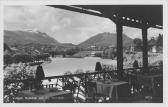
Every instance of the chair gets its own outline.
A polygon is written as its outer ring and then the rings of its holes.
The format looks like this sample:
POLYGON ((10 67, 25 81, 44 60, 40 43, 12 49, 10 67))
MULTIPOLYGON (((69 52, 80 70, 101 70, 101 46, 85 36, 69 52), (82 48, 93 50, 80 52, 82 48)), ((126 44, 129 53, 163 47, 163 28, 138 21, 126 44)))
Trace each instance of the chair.
POLYGON ((87 102, 91 103, 96 102, 94 103, 99 102, 100 99, 104 101, 105 101, 107 96, 106 96, 103 94, 97 93, 97 87, 96 82, 85 82, 86 96, 87 94, 86 98, 86 102, 87 102))
POLYGON ((75 93, 75 88, 76 90, 77 85, 70 82, 69 82, 64 85, 66 86, 63 86, 63 90, 70 90, 72 92, 70 93, 75 93))

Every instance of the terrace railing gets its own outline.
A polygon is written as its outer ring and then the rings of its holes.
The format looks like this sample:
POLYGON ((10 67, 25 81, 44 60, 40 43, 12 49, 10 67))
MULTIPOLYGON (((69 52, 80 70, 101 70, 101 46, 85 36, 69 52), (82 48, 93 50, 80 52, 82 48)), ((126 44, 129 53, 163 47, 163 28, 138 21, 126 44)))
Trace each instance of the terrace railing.
MULTIPOLYGON (((68 90, 72 93, 74 94, 75 98, 75 102, 85 102, 85 99, 87 95, 86 85, 85 83, 89 81, 91 81, 95 79, 100 79, 104 80, 109 79, 113 80, 117 79, 117 70, 108 71, 107 68, 105 71, 105 69, 101 72, 92 72, 86 73, 74 74, 55 76, 46 77, 42 80, 45 81, 49 81, 47 82, 49 83, 41 85, 45 88, 56 88, 62 90, 68 90)), ((128 68, 123 70, 124 71, 123 76, 123 80, 129 82, 131 89, 130 87, 131 93, 129 94, 141 93, 139 92, 132 92, 132 90, 136 90, 138 81, 134 78, 136 77, 131 75, 132 74, 143 74, 143 68, 128 68), (135 89, 132 89, 133 88, 135 89)), ((34 85, 35 79, 27 79, 25 80, 5 81, 4 80, 4 85, 5 87, 10 84, 13 83, 23 83, 24 85, 22 89, 25 90, 31 89, 30 90, 34 89, 34 85)), ((161 66, 152 66, 148 68, 149 72, 147 73, 150 75, 157 74, 161 74, 162 76, 162 72, 163 70, 161 66)), ((137 88, 141 88, 143 87, 139 87, 137 88)), ((162 80, 161 82, 163 83, 162 80)))

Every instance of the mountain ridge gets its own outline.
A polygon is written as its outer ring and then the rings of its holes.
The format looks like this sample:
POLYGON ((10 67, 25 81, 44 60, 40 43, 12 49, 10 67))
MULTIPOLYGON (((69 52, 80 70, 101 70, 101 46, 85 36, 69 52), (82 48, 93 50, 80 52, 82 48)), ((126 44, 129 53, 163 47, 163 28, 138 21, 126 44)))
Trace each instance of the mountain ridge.
MULTIPOLYGON (((112 45, 116 46, 117 40, 116 42, 117 37, 115 33, 111 33, 107 32, 100 33, 91 37, 88 39, 77 45, 75 45, 71 43, 61 43, 56 40, 48 35, 48 34, 43 32, 30 30, 24 31, 26 30, 15 30, 17 31, 4 30, 4 42, 8 44, 8 45, 12 45, 16 43, 17 44, 24 44, 22 45, 33 43, 47 44, 51 45, 67 47, 72 48, 76 46, 86 48, 90 46, 96 45, 97 46, 108 46, 112 45)), ((124 34, 123 35, 123 46, 129 46, 133 44, 133 39, 124 34)))
POLYGON ((4 42, 8 44, 8 45, 12 45, 16 43, 16 44, 20 43, 18 44, 24 44, 22 45, 26 44, 33 43, 48 44, 55 45, 60 45, 61 43, 56 40, 48 35, 48 34, 38 31, 38 32, 19 30, 14 31, 10 30, 4 30, 4 42))
MULTIPOLYGON (((117 35, 115 33, 103 32, 105 33, 100 33, 94 36, 93 36, 90 38, 79 44, 78 46, 83 47, 87 47, 95 45, 98 46, 108 46, 112 45, 116 46, 117 40, 117 35)), ((124 47, 131 46, 133 43, 133 39, 132 39, 126 35, 124 33, 123 36, 123 45, 124 47)))

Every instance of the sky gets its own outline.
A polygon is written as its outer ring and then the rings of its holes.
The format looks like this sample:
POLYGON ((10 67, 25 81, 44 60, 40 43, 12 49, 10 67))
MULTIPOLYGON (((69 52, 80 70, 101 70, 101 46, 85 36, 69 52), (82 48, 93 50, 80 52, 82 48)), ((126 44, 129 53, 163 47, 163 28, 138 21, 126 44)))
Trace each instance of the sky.
MULTIPOLYGON (((7 30, 36 30, 47 33, 50 36, 54 38, 58 41, 62 43, 69 43, 78 44, 99 33, 108 32, 112 33, 116 33, 116 25, 110 20, 106 18, 103 18, 95 16, 70 11, 46 6, 25 6, 23 5, 19 6, 15 5, 17 6, 5 6, 4 9, 4 29, 7 30)), ((128 27, 123 27, 123 32, 127 35, 132 38, 141 38, 141 29, 132 28, 128 27)), ((157 36, 158 34, 163 32, 162 30, 158 29, 150 28, 148 31, 149 39, 153 36, 157 36)))

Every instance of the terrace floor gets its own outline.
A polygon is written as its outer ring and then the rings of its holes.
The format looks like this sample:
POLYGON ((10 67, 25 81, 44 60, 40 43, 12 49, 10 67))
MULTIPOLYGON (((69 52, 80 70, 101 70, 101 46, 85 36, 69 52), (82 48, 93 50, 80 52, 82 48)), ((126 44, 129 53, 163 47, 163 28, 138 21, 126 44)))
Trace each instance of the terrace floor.
MULTIPOLYGON (((25 90, 27 91, 21 91, 15 99, 16 103, 74 103, 74 99, 75 99, 73 95, 70 91, 66 91, 58 90, 54 88, 49 88, 51 89, 44 88, 43 90, 35 91, 25 90)), ((151 99, 151 96, 146 96, 146 99, 144 95, 135 95, 125 100, 115 102, 113 101, 109 101, 111 100, 104 102, 107 103, 161 103, 164 101, 160 100, 157 100, 151 99)), ((88 103, 84 101, 86 100, 80 100, 82 101, 78 103, 88 103)), ((104 103, 103 101, 102 103, 104 103)))

